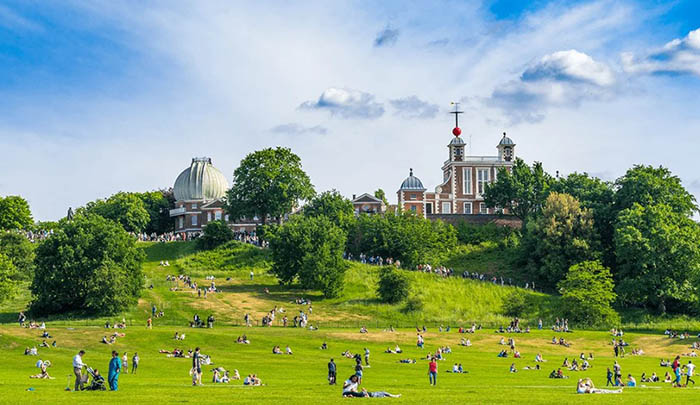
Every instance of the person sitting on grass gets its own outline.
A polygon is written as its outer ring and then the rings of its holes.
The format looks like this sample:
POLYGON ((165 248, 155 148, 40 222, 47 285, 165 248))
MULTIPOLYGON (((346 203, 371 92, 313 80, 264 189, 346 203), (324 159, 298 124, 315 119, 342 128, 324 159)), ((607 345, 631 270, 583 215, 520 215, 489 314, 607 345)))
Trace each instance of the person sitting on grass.
POLYGON ((321 346, 321 350, 327 350, 328 348, 327 343, 325 342, 323 342, 321 346))
POLYGON ((230 377, 230 379, 235 380, 240 380, 241 378, 238 370, 236 369, 234 369, 234 373, 233 376, 230 377))
POLYGON ((397 344, 394 349, 394 352, 398 354, 403 352, 401 348, 400 348, 398 344, 397 344))
POLYGON ((514 354, 513 352, 514 358, 521 358, 520 352, 518 350, 514 350, 514 354))
POLYGON ((546 362, 546 360, 544 360, 541 354, 542 353, 538 353, 535 358, 535 362, 546 362))
POLYGON ((671 365, 671 362, 668 360, 661 359, 660 364, 661 367, 667 367, 671 365))
POLYGON ((572 371, 577 371, 579 370, 579 366, 577 361, 578 360, 574 359, 571 364, 571 367, 569 369, 572 371))
POLYGON ((504 349, 505 350, 501 350, 497 356, 497 357, 504 358, 508 357, 508 354, 506 350, 504 349))
POLYGON ((286 354, 291 355, 293 354, 291 349, 289 345, 287 345, 286 348, 286 354))
POLYGON ((363 397, 380 398, 388 397, 395 398, 400 398, 402 394, 392 394, 385 391, 381 391, 371 392, 363 388, 361 393, 365 396, 363 397))
POLYGON ((629 387, 636 387, 636 381, 632 374, 628 374, 627 385, 629 387))
POLYGON ((568 377, 564 375, 562 370, 560 367, 557 371, 556 377, 555 378, 561 379, 565 378, 569 378, 568 377))
POLYGON ((360 330, 360 333, 368 333, 368 331, 366 327, 364 326, 362 326, 360 330))
POLYGON ((640 378, 640 382, 644 383, 647 382, 652 382, 650 378, 647 377, 645 372, 643 372, 640 378))
POLYGON ((472 345, 469 339, 461 338, 460 343, 461 347, 462 346, 468 347, 472 345))
POLYGON ((568 358, 565 358, 564 362, 563 362, 561 367, 570 368, 571 366, 571 365, 568 360, 568 358))
POLYGON ((342 389, 342 397, 365 397, 364 393, 358 392, 359 384, 360 384, 358 375, 351 375, 344 383, 342 389))
POLYGON ((395 353, 389 346, 384 352, 384 353, 393 354, 395 353))
POLYGON ((46 361, 41 363, 39 367, 40 369, 40 373, 35 375, 31 375, 30 378, 35 379, 55 379, 55 378, 48 375, 47 369, 50 365, 50 362, 46 361))
POLYGON ((604 394, 621 393, 622 389, 613 390, 597 389, 590 378, 583 379, 579 379, 576 392, 579 394, 604 394))
POLYGON ((658 376, 654 371, 649 379, 649 382, 659 382, 659 380, 660 380, 658 376))
POLYGON ((272 352, 274 354, 282 354, 282 352, 279 346, 278 347, 277 345, 273 347, 272 352))
POLYGON ((662 382, 666 383, 670 383, 672 382, 672 378, 669 372, 667 371, 665 374, 664 381, 662 382))
POLYGON ((46 341, 47 340, 43 340, 41 344, 38 346, 43 347, 47 347, 48 349, 49 345, 46 341))
POLYGON ((101 341, 101 343, 106 344, 111 344, 107 339, 106 335, 105 337, 104 335, 101 341))
POLYGON ((512 363, 510 366, 510 373, 516 373, 517 371, 516 366, 515 368, 515 363, 512 363))

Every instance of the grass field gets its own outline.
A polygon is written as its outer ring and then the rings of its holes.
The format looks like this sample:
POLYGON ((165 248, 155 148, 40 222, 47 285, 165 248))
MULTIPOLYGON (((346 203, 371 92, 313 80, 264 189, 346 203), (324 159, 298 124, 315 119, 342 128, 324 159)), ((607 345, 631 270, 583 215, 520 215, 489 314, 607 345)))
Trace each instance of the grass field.
MULTIPOLYGON (((626 389, 618 395, 575 395, 574 389, 577 378, 590 376, 598 386, 604 385, 606 368, 613 364, 609 332, 579 331, 563 336, 573 344, 570 348, 550 344, 551 337, 564 335, 536 330, 529 334, 500 335, 488 327, 473 335, 456 333, 457 325, 468 325, 474 320, 495 325, 508 322, 500 312, 503 299, 513 288, 460 279, 444 279, 431 275, 407 271, 414 287, 413 294, 424 303, 421 311, 406 311, 403 305, 379 304, 374 292, 378 268, 356 263, 350 264, 342 297, 324 301, 317 292, 279 286, 268 273, 270 259, 265 251, 237 243, 215 251, 196 253, 191 243, 164 244, 144 244, 148 259, 143 268, 149 286, 136 307, 109 320, 128 319, 127 335, 110 346, 99 343, 102 336, 113 332, 101 328, 107 318, 64 316, 51 319, 46 324, 58 348, 39 348, 39 357, 23 355, 24 348, 40 344, 40 330, 20 328, 13 321, 31 298, 25 293, 0 309, 0 351, 3 361, 0 367, 0 403, 73 403, 77 400, 91 403, 225 403, 332 403, 342 401, 340 388, 326 383, 326 364, 331 356, 337 361, 339 382, 353 373, 354 360, 340 357, 341 351, 362 352, 365 346, 371 350, 371 367, 365 370, 362 387, 402 394, 402 398, 379 400, 400 403, 515 403, 649 403, 676 402, 691 403, 700 398, 700 390, 692 388, 676 389, 661 383, 626 389), (141 362, 137 375, 122 374, 119 392, 64 392, 71 372, 70 359, 81 347, 87 351, 84 362, 106 372, 110 350, 140 354, 141 362), (189 359, 166 358, 158 349, 191 348, 198 346, 213 358, 215 366, 239 370, 242 376, 256 372, 266 385, 261 387, 244 387, 240 381, 224 384, 211 384, 211 367, 205 367, 204 387, 191 387, 189 359), (276 305, 285 308, 290 319, 303 307, 291 301, 301 296, 313 299, 313 311, 309 323, 321 326, 318 332, 276 325, 270 328, 237 326, 247 312, 256 320, 276 305), (200 298, 191 291, 170 291, 173 284, 164 280, 167 274, 190 274, 202 285, 208 285, 205 276, 213 275, 221 292, 200 298), (582 352, 595 354, 592 370, 584 372, 566 372, 570 379, 548 379, 549 372, 582 352), (428 386, 426 354, 446 344, 454 350, 441 362, 437 388, 428 386), (522 359, 497 358, 500 336, 515 338, 522 359), (214 329, 193 329, 186 326, 195 312, 204 318, 213 313, 218 321, 214 329), (29 375, 38 373, 35 363, 39 358, 54 363, 49 372, 56 380, 31 380, 29 375), (165 311, 165 317, 156 319, 152 331, 144 328, 152 302, 165 311), (425 349, 417 348, 414 325, 428 324, 425 349), (541 370, 524 370, 524 366, 535 366, 534 357, 539 351, 548 361, 541 370), (273 345, 292 346, 294 356, 271 354, 273 345), (469 373, 463 375, 444 372, 460 362, 469 373), (384 354, 385 348, 399 344, 404 350, 403 354, 384 354), (245 333, 251 341, 250 345, 235 344, 235 337, 245 333), (468 348, 458 346, 460 337, 469 337, 474 345, 468 348), (418 364, 398 364, 400 358, 418 358, 418 364), (175 331, 187 333, 186 341, 174 341, 175 331), (452 325, 450 333, 436 331, 439 324, 452 325), (389 324, 404 326, 395 332, 383 331, 389 324), (359 334, 359 325, 367 325, 371 333, 359 334), (509 374, 509 367, 514 361, 519 373, 509 374), (160 260, 169 260, 171 267, 159 267, 160 260), (330 349, 319 349, 324 340, 330 349)), ((670 369, 659 366, 659 360, 690 351, 692 340, 671 340, 660 334, 658 322, 644 324, 655 331, 625 334, 626 341, 645 350, 645 356, 629 356, 620 360, 624 376, 631 372, 639 382, 641 372, 663 374, 670 369)), ((490 245, 462 249, 462 267, 490 266, 480 253, 495 255, 490 245)), ((538 303, 530 317, 541 316, 548 320, 556 313, 556 297, 524 291, 538 303)), ((673 322, 691 328, 698 323, 690 318, 673 322)))

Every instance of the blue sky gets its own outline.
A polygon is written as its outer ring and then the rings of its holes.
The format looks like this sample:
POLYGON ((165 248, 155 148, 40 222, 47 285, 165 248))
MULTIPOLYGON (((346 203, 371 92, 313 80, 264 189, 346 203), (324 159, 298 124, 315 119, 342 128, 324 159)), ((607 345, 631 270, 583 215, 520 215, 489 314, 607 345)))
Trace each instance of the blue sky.
POLYGON ((229 179, 242 156, 258 148, 280 145, 291 147, 299 155, 318 190, 335 188, 348 196, 383 188, 391 198, 411 166, 430 190, 439 183, 451 130, 450 101, 461 101, 465 111, 461 126, 472 155, 492 155, 501 133, 505 131, 518 143, 516 153, 528 161, 542 161, 548 172, 586 171, 612 181, 635 163, 669 166, 692 192, 700 196, 700 175, 697 170, 700 124, 700 2, 694 1, 623 0, 571 1, 315 1, 302 2, 152 1, 89 1, 2 1, 0 10, 0 195, 20 194, 28 199, 37 219, 57 219, 68 209, 121 190, 134 191, 168 187, 193 156, 210 156, 229 179))

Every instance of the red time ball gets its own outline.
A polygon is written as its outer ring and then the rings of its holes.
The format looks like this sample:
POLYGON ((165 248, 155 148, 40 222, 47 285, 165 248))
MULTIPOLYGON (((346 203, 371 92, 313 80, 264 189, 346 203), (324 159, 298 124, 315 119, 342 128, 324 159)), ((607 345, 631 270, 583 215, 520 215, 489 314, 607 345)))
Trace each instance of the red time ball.
POLYGON ((455 127, 452 131, 453 135, 458 136, 460 135, 462 131, 461 130, 459 127, 455 127))

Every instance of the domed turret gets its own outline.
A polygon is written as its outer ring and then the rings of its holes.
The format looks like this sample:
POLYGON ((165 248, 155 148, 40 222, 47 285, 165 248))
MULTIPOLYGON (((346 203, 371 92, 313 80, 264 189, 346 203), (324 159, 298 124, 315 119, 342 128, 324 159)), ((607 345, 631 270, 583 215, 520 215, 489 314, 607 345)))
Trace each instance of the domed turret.
POLYGON ((423 185, 420 179, 414 176, 411 168, 409 174, 409 175, 403 182, 400 187, 399 191, 407 190, 424 191, 426 190, 423 185))
POLYGON ((214 200, 224 197, 229 186, 225 176, 218 169, 213 166, 210 158, 193 158, 191 166, 183 171, 176 179, 173 190, 176 201, 203 200, 207 201, 214 200))
POLYGON ((508 137, 504 131, 502 138, 497 146, 499 153, 499 159, 505 161, 510 162, 515 159, 515 147, 516 145, 511 138, 508 137))

